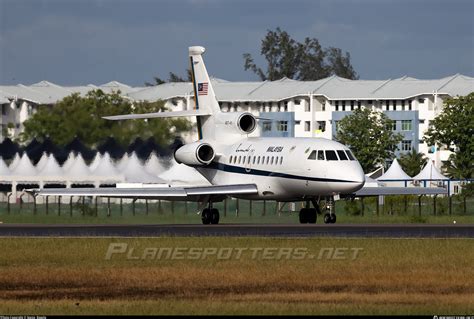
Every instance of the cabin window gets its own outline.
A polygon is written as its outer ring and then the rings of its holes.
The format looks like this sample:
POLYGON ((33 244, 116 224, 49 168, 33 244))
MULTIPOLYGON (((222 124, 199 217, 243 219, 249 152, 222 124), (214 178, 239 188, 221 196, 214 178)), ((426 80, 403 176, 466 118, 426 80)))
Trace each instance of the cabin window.
POLYGON ((324 152, 323 150, 319 150, 317 153, 317 159, 320 160, 325 160, 324 152))
POLYGON ((342 160, 348 160, 348 158, 346 154, 343 150, 337 150, 337 153, 341 161, 342 160))
POLYGON ((271 164, 272 166, 274 162, 274 158, 272 155, 271 160, 271 164))
POLYGON ((232 163, 233 156, 230 156, 229 161, 229 163, 232 163))
POLYGON ((283 157, 280 157, 280 165, 282 165, 283 157))
POLYGON ((313 160, 317 159, 316 158, 316 155, 317 151, 315 150, 313 150, 310 154, 308 158, 308 159, 313 160))
POLYGON ((260 156, 258 156, 257 159, 257 164, 260 164, 260 156))
POLYGON ((268 166, 270 158, 270 157, 269 155, 266 159, 266 163, 268 166))
POLYGON ((329 161, 337 161, 338 159, 338 158, 335 151, 331 150, 327 150, 325 151, 326 157, 326 159, 329 161))
POLYGON ((351 151, 347 150, 346 149, 346 153, 348 157, 352 162, 353 160, 354 162, 355 158, 352 153, 351 151))
POLYGON ((253 156, 253 162, 252 162, 255 166, 256 160, 256 156, 253 156))
POLYGON ((238 164, 241 164, 241 160, 242 158, 240 155, 238 158, 238 164))

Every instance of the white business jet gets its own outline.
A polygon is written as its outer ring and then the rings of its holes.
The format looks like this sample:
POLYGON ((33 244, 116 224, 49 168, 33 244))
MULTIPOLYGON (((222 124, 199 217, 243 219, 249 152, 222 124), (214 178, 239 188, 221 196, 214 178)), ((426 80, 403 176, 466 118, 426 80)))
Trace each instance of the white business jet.
MULTIPOLYGON (((221 112, 202 57, 205 49, 199 46, 189 47, 189 54, 193 79, 195 110, 123 115, 104 117, 109 120, 117 120, 196 116, 199 140, 182 146, 175 151, 174 156, 177 162, 193 167, 213 185, 198 187, 112 188, 42 189, 34 190, 35 194, 47 196, 89 196, 196 201, 200 203, 201 218, 204 224, 219 224, 219 211, 212 206, 213 202, 221 201, 228 197, 257 200, 274 200, 282 202, 290 202, 299 201, 306 202, 306 207, 300 210, 299 217, 301 223, 315 223, 319 209, 319 201, 324 198, 330 203, 341 194, 353 194, 364 186, 365 178, 363 171, 358 161, 347 147, 335 141, 321 138, 274 138, 248 137, 256 129, 258 118, 247 112, 221 112)), ((324 223, 335 223, 336 217, 332 209, 324 215, 324 223)))

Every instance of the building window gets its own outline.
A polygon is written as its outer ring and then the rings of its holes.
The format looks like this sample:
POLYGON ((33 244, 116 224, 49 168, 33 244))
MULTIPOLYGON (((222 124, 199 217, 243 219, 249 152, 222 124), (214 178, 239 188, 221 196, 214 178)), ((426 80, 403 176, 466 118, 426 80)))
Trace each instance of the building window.
POLYGON ((339 111, 339 101, 335 101, 335 111, 339 111))
POLYGON ((7 105, 3 104, 2 105, 2 115, 7 115, 7 105))
POLYGON ((351 101, 351 111, 354 111, 354 107, 355 103, 352 99, 351 101))
POLYGON ((402 120, 402 131, 411 131, 412 129, 412 121, 410 120, 402 120))
POLYGON ((389 120, 387 124, 387 129, 392 131, 396 131, 396 120, 389 120))
POLYGON ((401 101, 402 109, 404 112, 405 110, 405 100, 403 100, 401 101))
POLYGON ((418 101, 418 103, 423 104, 424 103, 424 99, 423 98, 419 98, 418 101))
POLYGON ((389 102, 387 99, 385 102, 386 109, 388 112, 389 108, 389 102))
POLYGON ((269 121, 265 121, 267 122, 263 122, 263 129, 262 127, 263 132, 271 131, 272 127, 272 123, 269 121))
POLYGON ((288 130, 288 121, 278 121, 277 124, 277 130, 283 132, 287 132, 288 130))
POLYGON ((310 123, 311 125, 310 121, 305 121, 305 130, 306 132, 310 131, 311 128, 309 127, 311 126, 310 123))
POLYGON ((309 103, 305 103, 305 109, 304 107, 305 112, 310 112, 310 104, 309 103))
POLYGON ((360 99, 357 103, 359 110, 361 107, 361 102, 360 99))
POLYGON ((396 100, 393 100, 392 103, 394 112, 395 110, 396 112, 396 107, 397 103, 396 100))
POLYGON ((410 110, 411 112, 412 108, 412 100, 409 100, 408 103, 408 110, 410 110))
POLYGON ((346 111, 345 105, 346 107, 346 101, 344 101, 346 100, 342 101, 342 111, 346 111))
POLYGON ((373 101, 372 100, 368 100, 367 103, 370 107, 373 103, 373 101))
POLYGON ((403 140, 401 145, 402 147, 401 151, 411 151, 412 149, 412 141, 410 140, 403 140))
POLYGON ((317 125, 318 127, 317 129, 323 132, 325 132, 326 128, 326 121, 317 121, 317 125))
POLYGON ((420 124, 424 124, 425 122, 425 120, 424 119, 420 119, 419 122, 420 124))

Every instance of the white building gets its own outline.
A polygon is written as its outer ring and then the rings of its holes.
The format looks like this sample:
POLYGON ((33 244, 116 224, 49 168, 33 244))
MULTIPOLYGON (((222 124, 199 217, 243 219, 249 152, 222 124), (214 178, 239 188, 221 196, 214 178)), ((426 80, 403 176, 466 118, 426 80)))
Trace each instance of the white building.
MULTIPOLYGON (((414 149, 425 154, 439 167, 450 156, 448 151, 436 149, 423 141, 423 136, 431 120, 435 118, 442 109, 444 100, 448 97, 468 94, 474 91, 474 78, 458 74, 446 78, 431 80, 423 80, 407 77, 385 80, 350 80, 334 76, 316 81, 297 81, 285 78, 277 81, 251 82, 231 82, 214 78, 213 85, 222 110, 226 112, 247 111, 274 121, 260 122, 259 130, 253 134, 262 136, 317 137, 333 138, 336 131, 337 122, 356 108, 367 107, 381 111, 394 121, 393 129, 405 136, 399 147, 399 152, 407 152, 414 149)), ((22 129, 22 124, 40 104, 53 105, 58 101, 74 92, 84 93, 92 89, 101 89, 107 92, 120 90, 123 95, 135 101, 143 100, 154 101, 161 99, 166 101, 166 106, 173 110, 189 110, 194 108, 192 85, 188 83, 167 83, 152 87, 131 87, 114 81, 100 86, 90 85, 86 86, 64 87, 45 81, 32 85, 0 86, 0 100, 2 111, 0 122, 3 131, 8 130, 10 134, 17 135, 22 129)), ((187 140, 197 139, 196 131, 187 136, 187 140)))

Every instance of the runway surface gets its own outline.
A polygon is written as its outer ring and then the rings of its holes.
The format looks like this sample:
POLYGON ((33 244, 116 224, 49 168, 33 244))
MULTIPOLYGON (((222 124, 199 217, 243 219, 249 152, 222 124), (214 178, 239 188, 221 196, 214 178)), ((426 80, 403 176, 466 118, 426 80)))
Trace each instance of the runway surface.
POLYGON ((290 224, 286 225, 278 224, 231 224, 209 225, 191 224, 155 225, 112 225, 108 224, 94 225, 72 225, 2 224, 0 228, 0 237, 126 237, 186 236, 255 236, 278 237, 322 237, 326 236, 337 237, 376 237, 399 238, 405 237, 414 238, 474 238, 474 224, 460 225, 392 224, 327 224, 308 225, 290 224))

